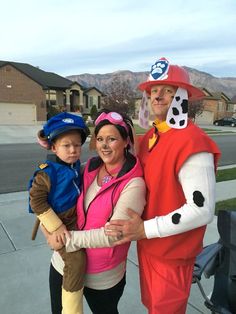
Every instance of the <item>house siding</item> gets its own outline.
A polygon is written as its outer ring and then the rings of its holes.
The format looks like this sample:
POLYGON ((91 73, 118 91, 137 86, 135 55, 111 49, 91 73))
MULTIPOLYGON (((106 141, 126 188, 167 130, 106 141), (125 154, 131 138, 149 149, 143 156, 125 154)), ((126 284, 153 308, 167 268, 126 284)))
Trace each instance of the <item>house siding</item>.
POLYGON ((36 121, 46 121, 46 97, 41 85, 31 79, 27 76, 10 65, 6 65, 0 68, 0 102, 9 103, 25 104, 29 103, 30 104, 34 103, 36 106, 36 121))

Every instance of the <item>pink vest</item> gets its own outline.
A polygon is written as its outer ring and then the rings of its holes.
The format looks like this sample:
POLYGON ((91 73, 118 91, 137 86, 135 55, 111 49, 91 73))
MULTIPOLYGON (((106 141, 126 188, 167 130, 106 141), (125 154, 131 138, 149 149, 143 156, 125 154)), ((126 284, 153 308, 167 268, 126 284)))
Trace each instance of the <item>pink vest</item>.
MULTIPOLYGON (((137 158, 136 161, 132 158, 134 163, 130 164, 128 171, 124 173, 121 177, 117 178, 102 186, 98 193, 89 206, 85 214, 83 204, 87 189, 96 177, 98 173, 99 166, 91 170, 91 166, 99 160, 98 158, 92 158, 87 164, 84 171, 83 182, 83 189, 81 194, 79 197, 77 205, 77 223, 80 230, 86 230, 99 228, 103 227, 113 214, 113 210, 119 198, 119 196, 126 184, 133 178, 142 176, 142 171, 140 163, 137 158)), ((86 249, 87 259, 87 273, 96 273, 109 270, 115 267, 122 262, 126 260, 130 243, 110 248, 98 248, 86 249)), ((127 160, 125 166, 129 165, 129 160, 127 160)))

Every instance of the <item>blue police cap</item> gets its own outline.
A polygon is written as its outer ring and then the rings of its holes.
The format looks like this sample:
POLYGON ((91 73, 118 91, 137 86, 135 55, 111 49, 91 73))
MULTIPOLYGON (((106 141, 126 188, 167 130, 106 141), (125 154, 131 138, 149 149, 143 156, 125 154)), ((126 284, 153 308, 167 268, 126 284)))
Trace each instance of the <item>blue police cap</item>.
POLYGON ((78 130, 81 135, 82 144, 84 143, 89 133, 88 129, 82 117, 72 114, 65 112, 63 112, 50 118, 47 122, 43 127, 43 132, 49 143, 58 136, 68 131, 73 130, 78 130))

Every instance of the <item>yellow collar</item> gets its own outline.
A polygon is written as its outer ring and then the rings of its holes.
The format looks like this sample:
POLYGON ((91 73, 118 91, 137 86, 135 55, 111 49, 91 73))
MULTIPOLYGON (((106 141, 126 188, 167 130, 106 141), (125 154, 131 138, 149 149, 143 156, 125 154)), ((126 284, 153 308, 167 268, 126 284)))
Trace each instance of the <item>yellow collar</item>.
POLYGON ((172 129, 167 125, 166 121, 159 121, 157 118, 153 123, 153 125, 157 128, 160 133, 164 133, 168 131, 170 129, 172 129))

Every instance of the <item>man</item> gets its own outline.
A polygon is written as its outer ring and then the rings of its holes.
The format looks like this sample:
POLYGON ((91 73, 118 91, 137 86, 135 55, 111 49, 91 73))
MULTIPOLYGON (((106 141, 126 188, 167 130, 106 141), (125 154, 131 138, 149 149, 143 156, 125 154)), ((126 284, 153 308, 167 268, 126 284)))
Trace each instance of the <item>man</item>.
POLYGON ((139 85, 140 89, 150 95, 151 106, 156 118, 153 124, 153 128, 148 131, 140 141, 139 155, 144 171, 144 175, 147 188, 147 202, 142 219, 129 209, 130 220, 113 220, 106 227, 106 233, 110 235, 120 235, 121 239, 117 244, 132 240, 138 240, 138 254, 140 269, 140 276, 142 301, 148 309, 149 314, 181 314, 185 313, 191 286, 193 269, 195 258, 202 249, 202 242, 207 224, 211 222, 214 216, 215 194, 215 175, 216 165, 220 155, 220 151, 214 142, 200 129, 187 118, 188 99, 199 99, 204 96, 203 92, 190 84, 188 73, 182 68, 176 65, 171 65, 165 58, 161 58, 152 66, 148 81, 139 85))

